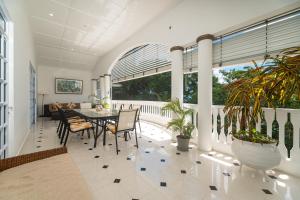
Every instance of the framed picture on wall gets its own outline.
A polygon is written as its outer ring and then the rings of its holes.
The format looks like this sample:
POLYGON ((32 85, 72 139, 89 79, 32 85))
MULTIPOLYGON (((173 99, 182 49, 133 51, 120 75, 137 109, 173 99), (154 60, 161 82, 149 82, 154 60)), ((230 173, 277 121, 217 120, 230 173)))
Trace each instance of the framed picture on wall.
POLYGON ((83 88, 83 80, 70 79, 62 78, 55 78, 55 93, 58 94, 82 94, 83 88))

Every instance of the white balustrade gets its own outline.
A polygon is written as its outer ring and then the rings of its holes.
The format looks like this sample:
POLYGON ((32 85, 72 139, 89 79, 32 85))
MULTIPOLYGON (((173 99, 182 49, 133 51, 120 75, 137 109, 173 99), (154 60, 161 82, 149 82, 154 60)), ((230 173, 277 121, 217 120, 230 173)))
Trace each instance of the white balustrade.
MULTIPOLYGON (((277 168, 288 173, 293 174, 300 177, 300 133, 299 135, 300 127, 300 110, 294 109, 287 109, 279 108, 276 109, 277 115, 277 119, 279 126, 279 143, 278 147, 280 151, 282 156, 282 160, 280 166, 277 168), (293 139, 293 146, 290 158, 287 157, 287 149, 285 146, 285 142, 284 127, 287 120, 287 113, 291 113, 291 121, 293 125, 294 130, 293 139)), ((125 109, 132 105, 141 107, 141 119, 147 121, 153 122, 161 125, 166 126, 168 121, 171 120, 172 114, 170 111, 162 112, 162 108, 167 102, 141 101, 134 101, 112 100, 113 108, 118 109, 123 105, 125 109)), ((231 148, 232 139, 230 134, 232 130, 232 126, 228 127, 228 134, 229 135, 225 136, 224 127, 224 121, 225 115, 223 111, 224 106, 218 106, 212 105, 212 115, 207 117, 213 117, 212 126, 212 135, 213 149, 220 152, 232 155, 231 148), (218 126, 217 122, 218 114, 220 115, 220 134, 218 134, 218 126)), ((191 142, 197 144, 197 137, 198 133, 197 128, 197 120, 198 112, 197 105, 193 104, 184 104, 185 107, 190 108, 194 110, 193 116, 190 117, 190 121, 196 126, 195 130, 193 133, 191 142)), ((268 108, 264 108, 265 113, 265 117, 267 125, 267 134, 272 137, 272 124, 274 119, 275 113, 274 109, 268 108)), ((240 127, 238 119, 236 125, 236 130, 238 131, 240 127)), ((260 120, 256 125, 257 130, 260 131, 260 120)))

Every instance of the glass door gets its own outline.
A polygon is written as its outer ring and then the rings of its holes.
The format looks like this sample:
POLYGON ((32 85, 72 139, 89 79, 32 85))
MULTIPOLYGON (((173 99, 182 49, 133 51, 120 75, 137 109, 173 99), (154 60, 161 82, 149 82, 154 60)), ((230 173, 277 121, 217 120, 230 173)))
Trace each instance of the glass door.
POLYGON ((36 73, 34 68, 30 62, 30 125, 34 125, 36 122, 36 73))
POLYGON ((7 44, 8 39, 6 29, 6 21, 1 11, 0 14, 0 159, 6 157, 8 148, 8 78, 7 80, 8 75, 8 71, 7 66, 8 66, 7 53, 7 44))

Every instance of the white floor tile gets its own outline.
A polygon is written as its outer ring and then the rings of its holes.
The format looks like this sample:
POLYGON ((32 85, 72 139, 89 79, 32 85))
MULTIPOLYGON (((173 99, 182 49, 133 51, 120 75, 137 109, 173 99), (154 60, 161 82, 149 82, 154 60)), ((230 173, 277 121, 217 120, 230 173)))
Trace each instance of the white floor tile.
MULTIPOLYGON (((102 146, 102 136, 97 144, 97 148, 93 149, 93 138, 88 139, 86 133, 84 136, 73 134, 71 135, 67 145, 70 154, 80 170, 82 175, 86 180, 95 199, 116 200, 129 200, 133 199, 148 200, 210 200, 214 199, 219 200, 254 200, 277 199, 296 200, 300 199, 300 189, 299 191, 300 180, 294 177, 290 176, 288 180, 284 180, 277 176, 281 173, 275 171, 274 175, 278 179, 273 179, 260 172, 246 167, 240 172, 239 167, 232 164, 234 159, 222 154, 217 153, 210 157, 207 152, 200 152, 194 147, 188 152, 181 152, 177 155, 176 145, 171 140, 170 134, 166 129, 150 123, 142 122, 142 129, 141 138, 138 138, 139 142, 139 150, 135 146, 134 137, 126 143, 123 138, 118 138, 120 151, 119 155, 116 154, 114 136, 108 134, 107 141, 107 146, 102 146), (269 190, 272 194, 264 194, 263 189, 269 190), (160 186, 160 182, 166 182, 166 187, 160 186), (114 183, 114 179, 120 179, 120 183, 114 183), (211 190, 210 186, 216 187, 216 190, 211 190), (180 173, 183 169, 187 173, 180 173), (99 155, 99 159, 94 157, 99 155), (102 167, 107 165, 107 169, 102 167), (146 168, 142 172, 141 168, 146 168)), ((38 124, 32 130, 22 150, 22 154, 54 148, 60 146, 56 131, 58 123, 54 121, 50 121, 45 118, 43 124, 40 118, 38 124)))

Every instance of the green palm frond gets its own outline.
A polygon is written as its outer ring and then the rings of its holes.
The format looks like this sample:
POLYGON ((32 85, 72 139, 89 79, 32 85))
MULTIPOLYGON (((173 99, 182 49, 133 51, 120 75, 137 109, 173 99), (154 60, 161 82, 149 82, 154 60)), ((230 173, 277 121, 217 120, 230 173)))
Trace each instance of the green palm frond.
POLYGON ((175 100, 170 102, 165 105, 162 109, 163 113, 164 112, 168 110, 172 111, 176 116, 176 117, 169 122, 168 123, 168 128, 172 129, 174 132, 178 132, 181 135, 183 135, 187 137, 191 137, 192 131, 194 130, 194 126, 192 123, 188 122, 187 121, 187 117, 193 114, 193 110, 188 108, 183 107, 178 99, 175 100))

